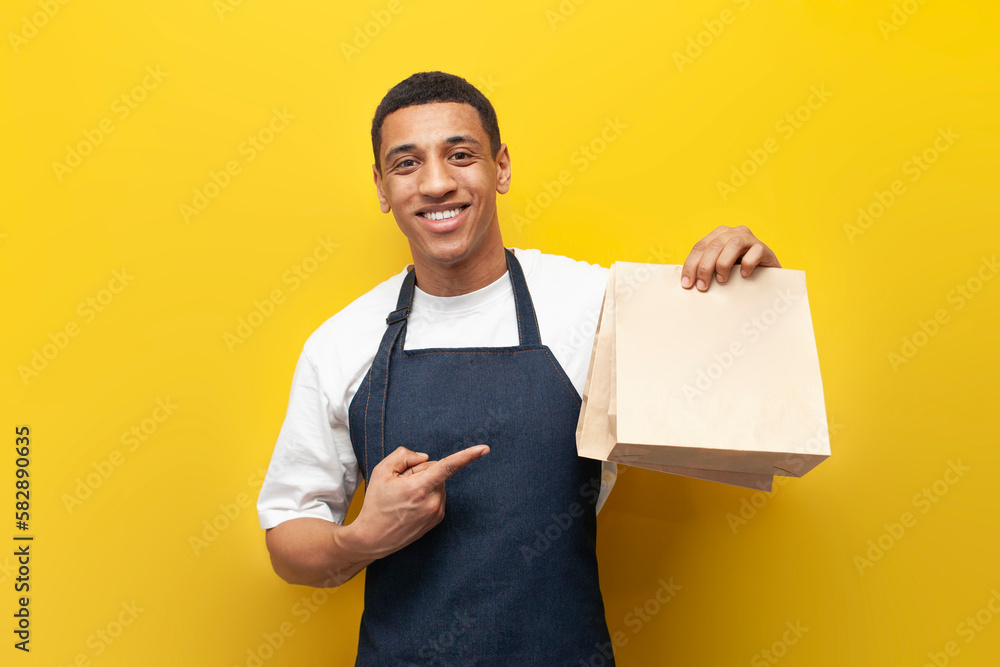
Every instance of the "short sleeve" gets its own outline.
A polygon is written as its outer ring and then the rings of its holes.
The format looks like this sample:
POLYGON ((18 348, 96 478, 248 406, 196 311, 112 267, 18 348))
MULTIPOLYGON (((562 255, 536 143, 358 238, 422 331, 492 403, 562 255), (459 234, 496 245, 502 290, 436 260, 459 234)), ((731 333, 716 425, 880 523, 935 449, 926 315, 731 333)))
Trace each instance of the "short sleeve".
POLYGON ((348 425, 336 419, 316 368, 303 349, 294 371, 287 410, 258 499, 257 508, 261 527, 267 529, 293 518, 314 517, 342 524, 358 484, 358 467, 351 443, 348 425))

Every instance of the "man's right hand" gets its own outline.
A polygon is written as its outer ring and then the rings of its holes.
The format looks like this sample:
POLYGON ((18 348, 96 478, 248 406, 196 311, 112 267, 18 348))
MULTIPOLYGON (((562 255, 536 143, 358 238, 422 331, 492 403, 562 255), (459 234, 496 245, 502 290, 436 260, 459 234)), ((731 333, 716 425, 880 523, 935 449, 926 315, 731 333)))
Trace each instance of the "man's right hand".
POLYGON ((344 526, 322 519, 307 517, 288 520, 266 531, 266 540, 272 563, 277 574, 290 583, 323 587, 340 586, 373 561, 397 551, 421 537, 443 519, 445 508, 445 482, 465 466, 489 452, 489 446, 478 445, 455 453, 438 461, 429 461, 427 455, 400 447, 380 462, 373 470, 368 481, 360 514, 352 523, 344 526))
POLYGON ((359 515, 353 524, 358 532, 356 538, 369 545, 376 557, 383 557, 404 547, 418 539, 443 519, 445 508, 445 482, 463 467, 489 453, 489 446, 478 445, 457 452, 438 461, 428 461, 428 455, 399 447, 375 466, 366 485, 364 501, 359 515))

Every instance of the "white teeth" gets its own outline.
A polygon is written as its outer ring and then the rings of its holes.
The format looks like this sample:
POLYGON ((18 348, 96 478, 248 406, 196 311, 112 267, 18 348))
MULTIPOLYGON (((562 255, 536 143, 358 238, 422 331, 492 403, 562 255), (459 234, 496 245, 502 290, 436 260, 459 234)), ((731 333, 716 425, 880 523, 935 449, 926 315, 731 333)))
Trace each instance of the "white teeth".
POLYGON ((451 218, 457 215, 462 211, 461 207, 447 211, 439 212, 422 213, 421 216, 428 219, 437 221, 451 218))

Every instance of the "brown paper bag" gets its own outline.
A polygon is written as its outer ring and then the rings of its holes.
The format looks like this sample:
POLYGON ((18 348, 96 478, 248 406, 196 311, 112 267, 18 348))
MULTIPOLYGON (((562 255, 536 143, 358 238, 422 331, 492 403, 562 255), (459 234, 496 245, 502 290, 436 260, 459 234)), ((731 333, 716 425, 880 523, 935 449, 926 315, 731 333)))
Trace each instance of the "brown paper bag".
POLYGON ((582 456, 769 491, 773 475, 801 476, 830 455, 822 386, 803 272, 759 266, 750 278, 743 279, 735 268, 728 283, 714 284, 706 294, 680 287, 681 266, 616 262, 612 267, 598 327, 577 430, 578 453, 582 456))

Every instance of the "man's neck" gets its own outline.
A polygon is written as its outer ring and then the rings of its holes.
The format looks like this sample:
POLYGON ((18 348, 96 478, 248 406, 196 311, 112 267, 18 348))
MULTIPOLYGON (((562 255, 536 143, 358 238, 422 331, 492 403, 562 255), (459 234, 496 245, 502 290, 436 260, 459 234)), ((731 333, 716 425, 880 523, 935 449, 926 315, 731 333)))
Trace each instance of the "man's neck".
POLYGON ((503 276, 507 269, 506 256, 502 241, 498 239, 497 243, 489 248, 485 255, 473 258, 468 258, 454 265, 444 266, 422 262, 418 258, 414 257, 417 284, 423 292, 436 296, 455 296, 469 293, 490 285, 503 276))

